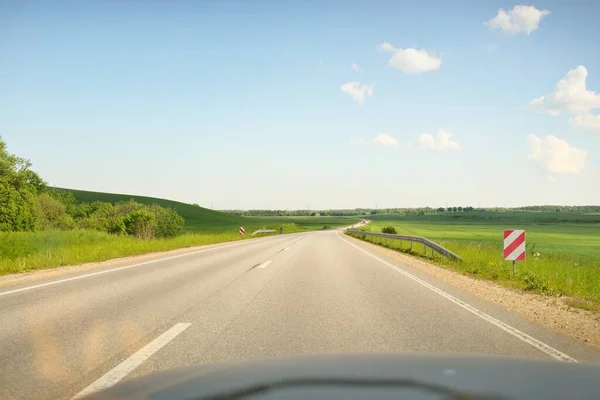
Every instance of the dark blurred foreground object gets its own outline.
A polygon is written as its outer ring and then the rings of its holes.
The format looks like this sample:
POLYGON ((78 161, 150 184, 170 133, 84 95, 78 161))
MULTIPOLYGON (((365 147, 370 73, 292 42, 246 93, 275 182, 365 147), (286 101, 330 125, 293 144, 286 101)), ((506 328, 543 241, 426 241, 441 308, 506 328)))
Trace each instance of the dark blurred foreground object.
POLYGON ((237 363, 204 365, 159 372, 134 380, 121 382, 113 387, 84 399, 123 399, 134 398, 186 400, 195 399, 303 399, 311 398, 344 399, 589 399, 597 399, 600 392, 600 365, 571 363, 520 358, 497 357, 403 354, 328 354, 275 358, 237 363))

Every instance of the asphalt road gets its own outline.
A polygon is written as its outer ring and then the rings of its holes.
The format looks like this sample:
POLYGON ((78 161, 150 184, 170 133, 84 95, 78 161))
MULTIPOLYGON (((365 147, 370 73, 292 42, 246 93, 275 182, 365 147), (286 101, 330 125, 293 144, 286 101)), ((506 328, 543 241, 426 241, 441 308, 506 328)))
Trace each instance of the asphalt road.
POLYGON ((159 370, 187 365, 295 354, 331 352, 405 352, 470 353, 600 362, 600 353, 592 348, 511 314, 496 306, 403 265, 398 264, 335 231, 278 236, 235 243, 139 263, 126 262, 104 269, 77 273, 0 289, 0 399, 66 399, 127 379, 159 370))

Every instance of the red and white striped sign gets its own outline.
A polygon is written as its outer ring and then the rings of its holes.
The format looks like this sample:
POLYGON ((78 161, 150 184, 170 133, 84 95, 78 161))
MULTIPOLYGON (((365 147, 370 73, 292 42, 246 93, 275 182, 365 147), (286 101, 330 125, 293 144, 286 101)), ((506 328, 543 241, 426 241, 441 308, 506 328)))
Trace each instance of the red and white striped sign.
POLYGON ((240 227, 239 230, 239 234, 243 235, 245 234, 245 230, 244 227, 240 227))
POLYGON ((504 260, 513 260, 522 261, 526 259, 526 234, 524 230, 504 230, 504 260))

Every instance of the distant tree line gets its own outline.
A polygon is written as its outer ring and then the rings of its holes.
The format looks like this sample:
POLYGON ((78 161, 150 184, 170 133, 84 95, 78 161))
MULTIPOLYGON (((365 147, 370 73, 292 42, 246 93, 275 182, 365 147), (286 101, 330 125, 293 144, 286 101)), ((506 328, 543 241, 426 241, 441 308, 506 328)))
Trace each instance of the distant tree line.
POLYGON ((531 206, 511 208, 506 207, 476 208, 469 206, 437 207, 437 208, 428 207, 406 208, 383 208, 371 209, 369 208, 316 210, 222 210, 236 215, 245 216, 353 216, 384 215, 395 215, 420 216, 428 214, 443 213, 462 213, 485 212, 560 212, 587 213, 593 213, 600 212, 600 206, 565 206, 544 205, 540 206, 531 206))
POLYGON ((440 212, 472 212, 476 210, 472 207, 471 206, 463 207, 459 207, 461 206, 457 207, 451 207, 443 208, 445 207, 440 207, 435 211, 440 212))
POLYGON ((146 205, 131 201, 114 204, 103 202, 77 203, 72 193, 68 191, 49 188, 36 172, 31 170, 31 163, 8 152, 4 141, 0 137, 0 231, 16 232, 21 231, 89 229, 107 232, 113 234, 129 235, 145 239, 157 237, 171 237, 183 232, 184 219, 174 210, 156 205, 146 205))
POLYGON ((369 214, 370 209, 353 209, 331 210, 260 210, 221 210, 225 212, 241 216, 250 216, 254 217, 259 216, 336 216, 357 216, 369 214))
POLYGON ((600 206, 594 206, 590 205, 584 206, 571 206, 549 205, 545 205, 541 206, 532 206, 520 207, 512 209, 517 211, 538 212, 565 212, 588 213, 595 213, 600 212, 600 206))

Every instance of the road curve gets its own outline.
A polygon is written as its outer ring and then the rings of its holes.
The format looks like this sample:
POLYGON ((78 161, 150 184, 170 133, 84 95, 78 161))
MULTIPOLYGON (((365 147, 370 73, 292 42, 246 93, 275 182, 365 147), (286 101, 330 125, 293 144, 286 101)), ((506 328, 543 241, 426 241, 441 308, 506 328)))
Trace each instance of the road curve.
POLYGON ((0 399, 69 399, 126 379, 169 368, 222 361, 254 359, 270 356, 329 352, 408 352, 469 353, 600 362, 600 353, 592 348, 513 315, 500 308, 422 273, 373 253, 337 231, 277 236, 223 245, 139 264, 125 262, 104 270, 59 277, 27 286, 5 287, 0 292, 0 399))

